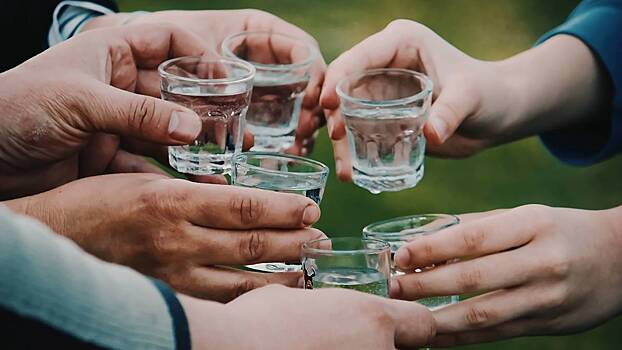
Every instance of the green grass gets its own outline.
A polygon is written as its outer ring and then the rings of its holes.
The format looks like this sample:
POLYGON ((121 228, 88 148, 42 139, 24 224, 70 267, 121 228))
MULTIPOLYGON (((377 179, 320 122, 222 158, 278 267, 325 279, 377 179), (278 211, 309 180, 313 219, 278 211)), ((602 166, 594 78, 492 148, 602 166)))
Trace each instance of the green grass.
MULTIPOLYGON (((452 160, 426 159, 426 176, 416 188, 398 193, 373 195, 350 184, 339 183, 331 174, 322 205, 323 215, 318 227, 333 236, 359 235, 362 227, 371 222, 392 217, 417 213, 436 212, 459 213, 517 206, 528 203, 539 203, 558 206, 599 209, 618 205, 622 196, 620 177, 622 170, 622 158, 618 157, 590 168, 577 168, 564 165, 549 155, 536 138, 533 138, 492 149, 465 160, 452 160)), ((318 39, 327 62, 362 39, 381 29, 394 18, 408 18, 417 20, 427 25, 465 52, 482 59, 499 59, 529 48, 538 36, 562 21, 578 1, 499 0, 355 1, 282 1, 187 0, 183 1, 161 0, 124 0, 119 2, 123 10, 149 9, 225 9, 255 7, 269 11, 303 28, 318 39)), ((465 349, 615 349, 622 343, 622 318, 588 332, 574 336, 529 338, 469 347, 465 349)), ((334 169, 331 149, 324 129, 312 157, 325 163, 334 169)))

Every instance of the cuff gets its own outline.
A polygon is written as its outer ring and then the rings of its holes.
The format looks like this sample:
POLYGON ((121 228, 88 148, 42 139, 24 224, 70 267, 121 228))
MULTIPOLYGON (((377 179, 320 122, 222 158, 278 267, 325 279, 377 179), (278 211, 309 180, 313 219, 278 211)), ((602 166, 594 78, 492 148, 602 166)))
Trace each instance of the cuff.
POLYGON ((79 32, 86 22, 96 16, 106 15, 115 13, 113 10, 101 5, 86 1, 62 1, 54 10, 52 19, 52 23, 48 32, 48 45, 51 47, 70 38, 74 35, 79 32))
POLYGON ((175 349, 180 350, 191 350, 191 342, 188 322, 184 310, 175 293, 166 283, 156 279, 151 279, 151 280, 162 296, 166 303, 173 322, 175 341, 175 349))
POLYGON ((589 7, 581 5, 573 13, 568 21, 544 35, 538 42, 539 44, 556 35, 562 34, 571 35, 577 38, 589 47, 604 69, 608 74, 612 89, 612 97, 609 108, 609 118, 596 118, 592 121, 584 124, 552 131, 541 135, 541 140, 551 153, 563 161, 573 165, 589 165, 609 158, 622 150, 622 64, 620 60, 622 56, 622 7, 613 5, 604 2, 599 5, 589 7))

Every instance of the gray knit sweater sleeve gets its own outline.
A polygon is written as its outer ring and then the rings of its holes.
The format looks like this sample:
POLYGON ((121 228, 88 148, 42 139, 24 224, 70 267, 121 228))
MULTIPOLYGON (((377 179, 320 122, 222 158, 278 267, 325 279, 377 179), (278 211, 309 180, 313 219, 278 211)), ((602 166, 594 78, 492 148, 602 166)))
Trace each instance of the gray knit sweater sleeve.
POLYGON ((37 321, 94 347, 109 349, 175 349, 175 329, 167 302, 154 283, 142 275, 128 268, 103 262, 83 251, 71 241, 52 232, 45 226, 31 219, 13 214, 0 205, 0 311, 11 312, 22 318, 37 321))

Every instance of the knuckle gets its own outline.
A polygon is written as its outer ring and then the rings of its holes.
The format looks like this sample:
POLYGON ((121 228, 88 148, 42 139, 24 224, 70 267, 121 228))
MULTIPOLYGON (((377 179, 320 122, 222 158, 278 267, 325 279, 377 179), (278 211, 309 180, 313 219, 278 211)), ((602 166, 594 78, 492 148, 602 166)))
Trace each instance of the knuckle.
POLYGON ((425 291, 425 285, 421 279, 417 277, 415 273, 410 275, 411 278, 405 283, 401 279, 399 283, 405 287, 405 291, 410 297, 415 298, 424 295, 425 291))
POLYGON ((231 289, 232 293, 232 299, 234 299, 254 289, 255 289, 255 285, 253 281, 249 279, 240 279, 242 280, 235 281, 232 285, 231 289))
POLYGON ((550 210, 551 208, 547 206, 538 204, 530 204, 517 208, 524 217, 528 218, 533 230, 537 233, 545 232, 549 232, 555 224, 555 223, 550 210))
POLYGON ((560 285, 553 288, 546 293, 541 300, 542 305, 541 306, 542 310, 547 310, 556 309, 562 307, 565 303, 568 297, 569 293, 568 287, 564 285, 560 285))
POLYGON ((260 218, 264 215, 266 211, 266 207, 263 201, 251 196, 233 196, 230 200, 229 206, 231 212, 233 216, 239 218, 239 220, 242 224, 247 225, 253 224, 258 222, 260 218))
POLYGON ((479 251, 486 240, 486 232, 479 230, 471 230, 465 232, 462 236, 464 246, 466 253, 473 253, 479 251))
POLYGON ((156 115, 156 103, 153 99, 146 97, 142 97, 132 101, 130 104, 130 109, 128 118, 128 122, 129 126, 137 131, 141 134, 145 131, 145 126, 153 125, 162 126, 157 124, 156 115))
POLYGON ((565 279, 569 274, 571 267, 571 263, 570 261, 564 252, 557 251, 550 254, 547 263, 544 264, 545 271, 547 275, 558 279, 565 279))
MULTIPOLYGON (((434 252, 435 250, 431 243, 423 242, 422 241, 420 251, 421 249, 421 258, 425 261, 432 261, 433 259, 434 252)), ((407 250, 408 249, 411 256, 415 257, 420 255, 413 251, 413 249, 409 246, 407 246, 407 250)))
POLYGON ((466 322, 470 327, 477 328, 484 326, 493 320, 493 314, 489 311, 476 305, 471 305, 468 309, 464 316, 466 322))
POLYGON ((469 292, 478 291, 481 285, 482 275, 481 270, 474 268, 469 268, 471 269, 466 269, 460 273, 458 280, 458 284, 460 289, 465 292, 469 292))
POLYGON ((260 261, 264 254, 267 248, 267 241, 265 235, 258 231, 251 231, 244 235, 240 242, 239 246, 239 250, 240 256, 246 263, 250 264, 255 263, 260 261))
POLYGON ((391 21, 388 25, 387 27, 393 29, 403 29, 408 28, 415 27, 417 23, 411 20, 400 18, 401 19, 396 19, 391 21))

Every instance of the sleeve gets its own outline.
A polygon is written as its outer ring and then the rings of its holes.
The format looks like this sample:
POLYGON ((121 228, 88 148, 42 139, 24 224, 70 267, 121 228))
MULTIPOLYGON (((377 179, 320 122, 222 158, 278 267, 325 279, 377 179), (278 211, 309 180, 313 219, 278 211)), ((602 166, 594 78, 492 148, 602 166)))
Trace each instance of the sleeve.
POLYGON ((135 349, 190 349, 190 341, 187 320, 182 308, 173 291, 161 281, 151 280, 129 268, 103 262, 83 251, 72 242, 49 231, 46 227, 32 219, 11 214, 0 206, 0 322, 3 326, 2 344, 12 348, 135 349))
POLYGON ((113 9, 88 1, 61 1, 56 7, 52 15, 52 23, 48 35, 48 43, 50 47, 70 38, 77 33, 78 33, 87 21, 95 17, 114 13, 113 9))
POLYGON ((598 118, 584 124, 552 131, 542 134, 541 138, 545 146, 557 157, 570 164, 577 165, 589 165, 606 159, 622 151, 622 0, 585 0, 570 15, 566 22, 555 28, 539 39, 538 44, 543 42, 556 35, 561 34, 571 35, 579 39, 588 46, 600 62, 604 70, 608 73, 612 90, 612 95, 609 110, 610 118, 598 118))

